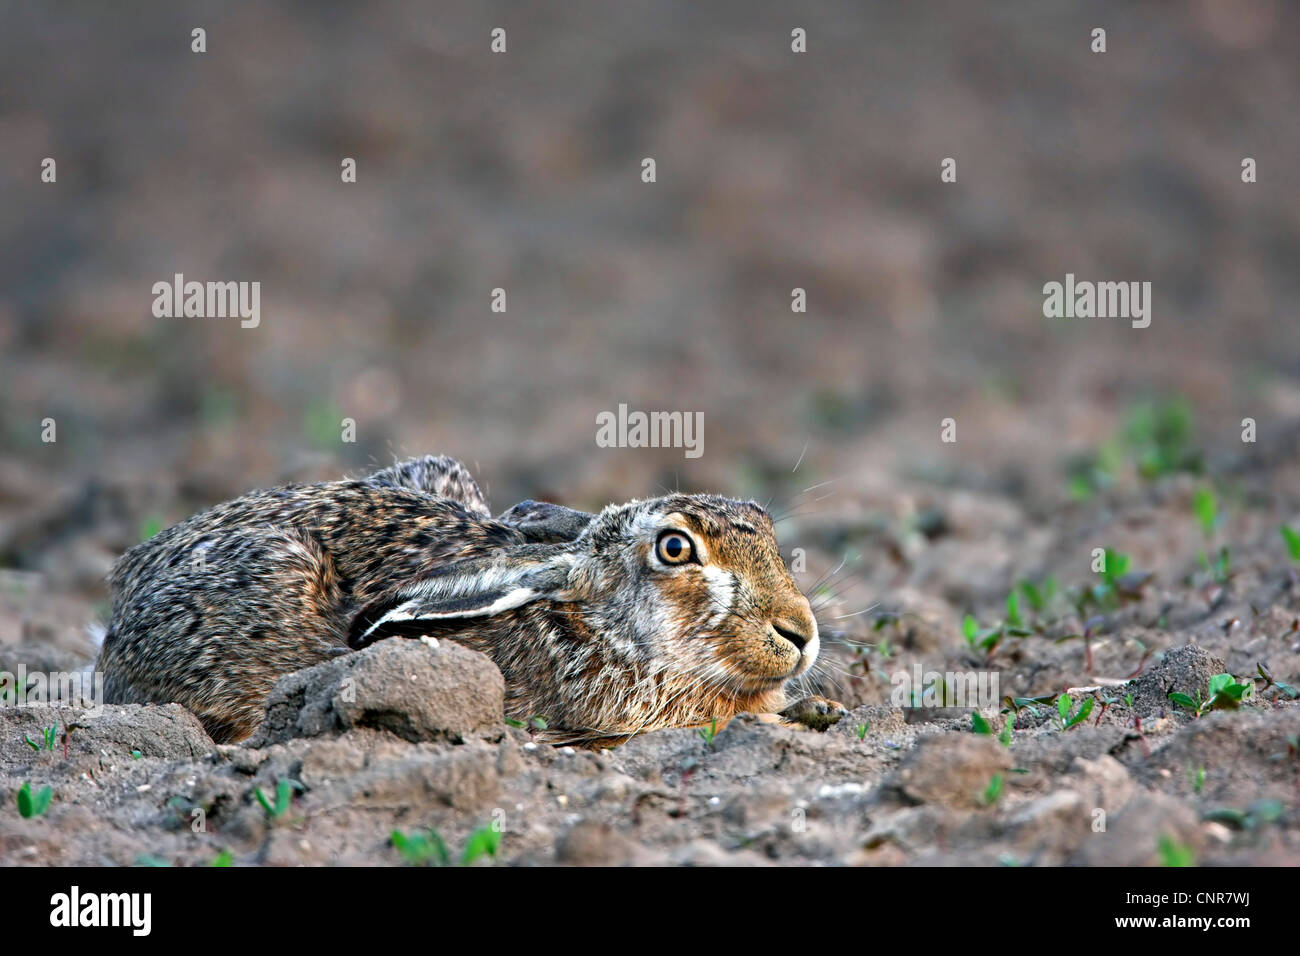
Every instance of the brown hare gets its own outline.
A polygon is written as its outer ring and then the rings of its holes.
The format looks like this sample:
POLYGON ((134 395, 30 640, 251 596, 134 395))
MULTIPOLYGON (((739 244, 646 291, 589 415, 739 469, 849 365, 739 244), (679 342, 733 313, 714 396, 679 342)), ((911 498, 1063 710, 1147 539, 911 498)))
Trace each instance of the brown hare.
MULTIPOLYGON (((738 712, 769 714, 787 709, 786 684, 813 666, 820 646, 813 611, 782 562, 769 516, 758 505, 710 495, 677 494, 606 507, 598 516, 528 500, 493 519, 474 479, 460 463, 443 456, 399 463, 368 478, 257 491, 193 516, 127 552, 112 571, 113 610, 99 660, 107 702, 179 702, 193 711, 219 743, 245 739, 260 725, 268 692, 281 676, 390 636, 448 637, 489 655, 506 677, 506 716, 523 720, 544 714, 549 741, 606 747, 652 729, 723 724, 738 712)), ((811 712, 823 724, 844 711, 835 703, 811 697, 788 711, 796 719, 811 712)))

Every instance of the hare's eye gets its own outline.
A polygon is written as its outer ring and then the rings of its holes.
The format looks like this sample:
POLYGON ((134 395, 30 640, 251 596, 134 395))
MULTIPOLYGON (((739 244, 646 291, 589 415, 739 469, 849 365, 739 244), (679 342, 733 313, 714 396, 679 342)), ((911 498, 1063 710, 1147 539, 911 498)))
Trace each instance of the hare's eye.
POLYGON ((684 533, 673 531, 666 531, 659 536, 656 548, 659 559, 667 564, 680 564, 691 561, 694 551, 691 540, 684 533))

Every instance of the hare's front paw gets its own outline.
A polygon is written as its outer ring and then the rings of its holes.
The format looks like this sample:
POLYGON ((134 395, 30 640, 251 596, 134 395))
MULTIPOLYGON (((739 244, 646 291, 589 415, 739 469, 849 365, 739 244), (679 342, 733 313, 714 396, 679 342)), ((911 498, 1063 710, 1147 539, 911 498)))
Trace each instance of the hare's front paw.
POLYGON ((823 731, 840 721, 849 711, 839 702, 818 696, 810 696, 799 699, 778 714, 783 723, 797 725, 816 730, 823 731))

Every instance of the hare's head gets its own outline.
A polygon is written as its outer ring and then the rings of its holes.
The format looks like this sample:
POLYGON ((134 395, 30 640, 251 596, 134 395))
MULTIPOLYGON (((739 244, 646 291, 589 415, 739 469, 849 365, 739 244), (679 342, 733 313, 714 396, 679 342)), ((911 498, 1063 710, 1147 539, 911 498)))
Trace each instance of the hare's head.
MULTIPOLYGON (((424 632, 470 637, 476 628, 492 634, 487 648, 510 680, 528 681, 534 668, 551 671, 535 679, 597 682, 608 686, 611 707, 591 707, 584 713, 585 727, 612 731, 682 725, 764 708, 780 701, 783 684, 811 668, 819 651, 818 629, 812 610, 782 561, 770 517, 758 505, 717 496, 678 494, 608 507, 575 529, 571 540, 540 544, 518 544, 482 557, 457 561, 431 576, 407 584, 361 614, 353 628, 354 647, 386 634, 424 632)), ((599 692, 600 687, 586 687, 573 692, 599 692)))
POLYGON ((588 605, 583 615, 610 643, 628 655, 655 656, 716 685, 744 693, 773 688, 809 669, 819 650, 818 628, 808 601, 799 590, 780 556, 771 519, 758 505, 715 496, 677 495, 605 508, 575 542, 569 587, 588 605))

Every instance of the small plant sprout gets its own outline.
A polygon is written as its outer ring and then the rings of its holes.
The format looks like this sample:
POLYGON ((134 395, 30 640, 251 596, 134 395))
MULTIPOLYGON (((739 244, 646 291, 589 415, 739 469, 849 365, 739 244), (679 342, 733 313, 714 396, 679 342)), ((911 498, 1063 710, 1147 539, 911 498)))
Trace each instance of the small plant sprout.
POLYGON ((1273 677, 1267 665, 1262 662, 1257 662, 1257 670, 1261 679, 1265 681, 1264 691, 1271 686, 1277 688, 1279 692, 1292 699, 1300 698, 1300 690, 1294 686, 1277 680, 1273 677))
POLYGON ((1026 579, 1021 581, 1019 587, 1022 594, 1035 614, 1040 615, 1044 613, 1053 602, 1058 590, 1056 578, 1049 576, 1037 582, 1026 579))
POLYGON ((1255 830, 1266 824, 1276 822, 1284 814, 1284 805, 1277 799, 1261 799, 1252 803, 1244 810, 1228 807, 1211 810, 1204 814, 1203 819, 1224 824, 1239 830, 1255 830))
POLYGON ((16 794, 17 807, 21 816, 26 819, 38 817, 44 814, 50 805, 53 795, 52 787, 46 786, 33 793, 30 781, 27 781, 19 788, 16 794))
POLYGON ((869 730, 869 720, 856 727, 856 732, 860 740, 864 740, 869 730))
POLYGON ((706 747, 712 747, 718 732, 717 719, 714 718, 709 725, 698 729, 697 734, 704 740, 706 747))
POLYGON ((281 778, 277 784, 274 803, 268 800, 260 788, 255 789, 254 793, 257 800, 271 820, 277 820, 283 817, 290 807, 295 789, 302 790, 301 785, 287 778, 281 778))
POLYGON ((467 866, 472 864, 479 859, 486 856, 495 858, 501 841, 502 832, 491 824, 487 824, 473 831, 468 838, 461 859, 461 864, 467 866))
POLYGON ((1194 495, 1193 502, 1193 508, 1204 535, 1208 539, 1212 538, 1221 520, 1217 498, 1212 490, 1205 488, 1198 488, 1194 495))
POLYGON ((1001 744, 1005 747, 1010 747, 1014 730, 1015 714, 1008 714, 1005 719, 1003 727, 998 738, 1001 744))
POLYGON ((526 721, 522 721, 507 717, 505 720, 506 724, 515 728, 527 730, 530 736, 535 736, 536 733, 548 729, 549 725, 546 716, 539 714, 535 714, 526 721))
POLYGON ((1004 784, 1004 773, 995 773, 981 795, 982 802, 987 806, 994 805, 999 799, 1002 793, 1004 784))
POLYGON ((1056 703, 1057 715, 1056 719, 1057 725, 1062 732, 1067 731, 1079 724, 1085 722, 1092 711, 1095 701, 1090 697, 1083 701, 1077 710, 1073 710, 1073 702, 1070 694, 1061 694, 1057 699, 1056 703))
POLYGON ((225 868, 233 866, 233 854, 227 849, 222 849, 214 859, 207 864, 209 867, 218 868, 225 868))
POLYGON ((31 740, 30 737, 24 736, 26 743, 36 751, 53 751, 57 736, 57 725, 42 729, 42 742, 38 743, 31 740))
POLYGON ((992 736, 993 732, 991 726, 985 718, 976 711, 972 711, 971 717, 972 721, 972 729, 975 734, 992 736))
POLYGON ((394 829, 390 836, 390 842, 408 863, 416 865, 449 865, 450 857, 447 846, 435 829, 429 828, 408 835, 394 829))
POLYGON ((1054 696, 1049 694, 1036 697, 1022 697, 1004 696, 1002 712, 1007 713, 1018 714, 1022 709, 1027 710, 1035 717, 1041 716, 1037 706, 1041 704, 1045 705, 1053 702, 1054 696))
MULTIPOLYGON (((390 843, 409 864, 417 865, 448 866, 452 861, 448 845, 434 828, 425 828, 406 835, 397 829, 390 833, 390 843)), ((467 866, 484 857, 496 857, 502 837, 501 831, 491 823, 474 830, 469 836, 459 862, 463 866, 467 866)))
POLYGON ((1300 532, 1298 532, 1286 524, 1282 524, 1279 529, 1287 548, 1291 560, 1295 562, 1300 562, 1300 532))
POLYGON ((1237 682, 1231 674, 1224 673, 1211 676, 1208 684, 1207 693, 1203 698, 1198 689, 1194 698, 1182 692, 1170 692, 1169 699, 1177 705, 1192 710, 1197 718, 1214 709, 1237 709, 1244 699, 1248 699, 1253 691, 1253 684, 1237 682))
POLYGON ((1190 847, 1179 842, 1167 834, 1163 834, 1158 838, 1157 849, 1163 867, 1191 867, 1196 865, 1195 851, 1190 847))
POLYGON ((1194 794, 1201 795, 1206 778, 1206 770, 1204 766, 1200 766, 1190 773, 1194 794))
POLYGON ((1033 632, 1024 627, 1022 623, 1013 623, 1011 619, 1013 614, 1018 622, 1020 618, 1019 604, 1013 591, 1008 598, 1008 619, 993 627, 981 629, 977 620, 973 615, 967 614, 963 619, 963 636, 970 648, 984 650, 987 657, 991 657, 1005 637, 1029 637, 1033 632))
POLYGON ((1019 596, 1016 590, 1009 591, 1006 601, 1006 614, 1005 621, 1007 625, 1020 628, 1024 626, 1024 620, 1021 612, 1019 596))

